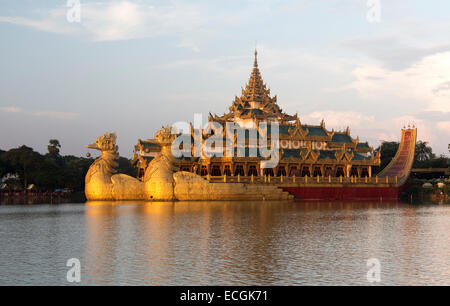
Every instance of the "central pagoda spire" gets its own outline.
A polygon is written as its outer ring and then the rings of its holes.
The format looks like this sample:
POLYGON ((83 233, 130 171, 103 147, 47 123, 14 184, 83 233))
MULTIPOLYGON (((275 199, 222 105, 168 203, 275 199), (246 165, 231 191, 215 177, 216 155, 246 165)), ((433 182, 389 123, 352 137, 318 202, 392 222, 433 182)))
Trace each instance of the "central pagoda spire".
POLYGON ((254 62, 253 69, 250 76, 248 83, 247 83, 243 92, 243 96, 247 102, 252 103, 253 107, 257 107, 261 104, 270 100, 270 90, 266 89, 266 86, 263 81, 258 67, 257 56, 257 51, 255 48, 254 57, 254 62))
POLYGON ((216 116, 210 118, 218 121, 235 120, 231 118, 239 118, 244 119, 251 118, 259 120, 273 119, 287 121, 295 120, 298 116, 290 116, 284 113, 277 104, 277 96, 271 97, 270 93, 270 89, 268 89, 264 83, 259 70, 257 58, 258 53, 255 48, 254 55, 254 62, 250 77, 244 88, 242 89, 242 93, 240 97, 236 96, 231 107, 229 108, 229 112, 220 117, 216 116))

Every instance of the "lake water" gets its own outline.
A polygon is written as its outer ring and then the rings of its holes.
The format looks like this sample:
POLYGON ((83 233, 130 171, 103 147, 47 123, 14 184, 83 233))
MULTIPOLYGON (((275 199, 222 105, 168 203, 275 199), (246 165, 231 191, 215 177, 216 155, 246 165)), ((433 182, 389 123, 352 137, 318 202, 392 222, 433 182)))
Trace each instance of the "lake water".
POLYGON ((304 285, 367 285, 367 259, 376 258, 380 263, 381 285, 450 285, 450 205, 415 206, 397 203, 336 202, 226 202, 126 203, 93 202, 85 204, 37 205, 0 205, 0 285, 72 285, 66 280, 68 258, 78 258, 81 265, 81 284, 86 285, 304 285))

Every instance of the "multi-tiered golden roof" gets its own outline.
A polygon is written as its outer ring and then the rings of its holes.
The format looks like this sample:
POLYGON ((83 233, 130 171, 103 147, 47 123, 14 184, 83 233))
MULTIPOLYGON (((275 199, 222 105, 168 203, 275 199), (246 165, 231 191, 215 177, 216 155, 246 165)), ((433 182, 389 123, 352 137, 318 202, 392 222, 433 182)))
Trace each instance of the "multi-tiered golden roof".
MULTIPOLYGON (((277 122, 279 126, 280 160, 277 166, 271 169, 263 169, 260 162, 265 159, 260 156, 253 157, 219 156, 205 157, 183 157, 179 159, 180 170, 195 172, 201 175, 222 176, 222 175, 259 176, 263 175, 280 176, 355 176, 360 177, 371 176, 371 167, 380 165, 380 154, 373 154, 373 148, 369 146, 367 142, 360 142, 359 137, 353 138, 348 127, 343 131, 328 130, 323 119, 319 125, 302 124, 297 114, 291 115, 284 113, 277 103, 277 96, 271 96, 270 90, 263 81, 257 62, 257 52, 255 51, 253 68, 249 79, 240 96, 235 97, 232 104, 223 116, 209 115, 209 122, 217 122, 223 125, 229 122, 237 123, 249 130, 258 129, 261 122, 277 122)), ((143 175, 149 161, 161 150, 157 140, 150 139, 148 140, 139 140, 136 146, 133 162, 139 169, 139 175, 143 175)), ((211 135, 203 135, 203 139, 211 135)), ((195 130, 191 129, 192 137, 195 130)))

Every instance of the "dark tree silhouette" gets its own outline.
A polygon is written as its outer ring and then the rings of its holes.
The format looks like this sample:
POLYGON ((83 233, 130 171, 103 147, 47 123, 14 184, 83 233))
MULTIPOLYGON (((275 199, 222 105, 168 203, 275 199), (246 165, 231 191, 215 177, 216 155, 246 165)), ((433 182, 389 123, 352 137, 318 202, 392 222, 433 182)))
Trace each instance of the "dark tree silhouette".
POLYGON ((415 153, 415 161, 419 162, 423 162, 435 158, 435 154, 433 154, 432 149, 428 144, 429 143, 425 142, 419 140, 416 144, 415 153))
POLYGON ((24 145, 21 147, 4 152, 1 156, 3 162, 7 163, 13 172, 18 174, 25 188, 27 187, 29 178, 32 177, 42 159, 42 156, 31 148, 24 145))
MULTIPOLYGON (((64 156, 59 155, 60 143, 56 140, 50 140, 48 148, 50 153, 42 155, 27 146, 23 146, 6 151, 0 150, 0 179, 4 177, 8 174, 17 175, 18 179, 13 178, 20 183, 20 185, 27 187, 31 183, 36 185, 38 189, 43 190, 52 191, 57 188, 69 188, 75 191, 84 191, 85 176, 94 159, 68 155, 64 156)), ((121 156, 118 161, 118 172, 134 176, 136 176, 136 169, 131 164, 130 160, 121 156)))
POLYGON ((49 154, 54 157, 59 156, 60 149, 61 147, 60 142, 56 139, 50 139, 49 141, 48 150, 49 154))
MULTIPOLYGON (((449 166, 450 159, 444 156, 436 157, 428 143, 423 141, 418 140, 416 144, 414 161, 413 168, 444 168, 449 166)), ((398 150, 399 144, 398 142, 382 142, 381 146, 378 147, 375 152, 381 151, 381 162, 379 167, 374 168, 374 173, 377 173, 386 167, 393 158, 398 150)))
POLYGON ((378 173, 380 171, 386 167, 393 158, 398 150, 399 144, 398 142, 388 142, 384 141, 375 151, 374 153, 379 153, 377 152, 381 151, 381 157, 380 166, 378 167, 374 167, 374 174, 378 173))

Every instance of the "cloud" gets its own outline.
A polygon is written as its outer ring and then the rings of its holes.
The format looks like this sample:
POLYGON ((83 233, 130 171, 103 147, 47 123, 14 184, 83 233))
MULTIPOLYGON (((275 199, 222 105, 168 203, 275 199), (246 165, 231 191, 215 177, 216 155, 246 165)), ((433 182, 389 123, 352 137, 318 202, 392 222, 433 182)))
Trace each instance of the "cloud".
POLYGON ((441 122, 437 122, 437 125, 436 123, 437 128, 446 133, 449 135, 450 135, 450 121, 439 121, 441 122))
POLYGON ((383 141, 394 141, 399 139, 401 127, 406 123, 407 124, 409 118, 394 118, 393 120, 389 120, 377 118, 373 115, 369 115, 361 112, 351 111, 344 111, 327 110, 323 111, 316 111, 300 117, 302 124, 309 124, 318 125, 323 118, 327 130, 344 131, 348 125, 350 129, 352 137, 360 136, 361 141, 369 140, 372 146, 376 146, 383 141))
MULTIPOLYGON (((361 128, 370 125, 374 125, 376 121, 375 117, 371 115, 366 115, 362 113, 358 112, 350 111, 335 111, 330 110, 326 111, 321 111, 313 112, 307 115, 302 118, 302 122, 305 120, 309 120, 315 124, 323 119, 327 125, 337 129, 344 130, 349 124, 353 127, 361 128)), ((303 123, 308 123, 307 121, 303 123)))
POLYGON ((324 119, 325 125, 328 130, 342 131, 349 125, 351 134, 355 139, 358 135, 361 141, 369 141, 370 146, 377 147, 384 141, 400 141, 401 132, 401 128, 411 126, 417 127, 418 133, 418 140, 427 141, 438 154, 446 151, 447 141, 450 129, 450 121, 440 121, 436 122, 433 118, 444 117, 446 113, 441 113, 435 112, 432 117, 426 118, 427 113, 411 115, 404 115, 392 118, 386 117, 378 117, 361 112, 325 110, 326 111, 313 112, 300 117, 302 124, 319 124, 322 119, 324 119))
POLYGON ((45 14, 40 13, 34 18, 16 17, 4 16, 0 16, 0 22, 8 23, 25 26, 33 28, 37 30, 55 33, 61 34, 74 33, 77 31, 77 27, 75 27, 66 20, 66 11, 63 9, 48 10, 45 14))
MULTIPOLYGON (((343 58, 325 56, 307 50, 302 48, 278 48, 260 44, 257 48, 258 54, 258 64, 264 79, 269 76, 272 80, 276 79, 283 83, 290 82, 304 78, 307 71, 315 70, 313 71, 321 74, 320 79, 326 82, 327 80, 323 76, 323 72, 330 76, 341 76, 348 73, 350 67, 354 67, 354 63, 350 60, 343 58)), ((249 52, 243 55, 221 56, 210 58, 202 58, 182 60, 175 61, 161 66, 164 69, 178 69, 186 67, 192 67, 199 70, 203 70, 209 73, 219 74, 235 80, 239 80, 246 82, 250 74, 253 63, 253 52, 249 52)), ((322 89, 332 91, 336 88, 326 88, 322 87, 322 89)))
POLYGON ((18 113, 22 111, 20 108, 13 106, 7 106, 3 107, 0 107, 0 111, 11 113, 18 113))
POLYGON ((450 92, 449 88, 450 80, 450 52, 446 52, 425 57, 417 63, 406 69, 393 71, 376 64, 364 64, 354 69, 352 73, 356 79, 349 87, 356 89, 360 96, 364 99, 370 101, 389 101, 395 105, 399 106, 406 112, 413 108, 421 108, 428 111, 450 112, 450 92))
POLYGON ((49 117, 59 119, 72 119, 78 116, 80 114, 73 112, 65 112, 49 110, 45 111, 25 111, 18 107, 12 106, 7 106, 3 107, 0 107, 0 111, 10 113, 22 113, 26 115, 31 115, 39 117, 49 117))
POLYGON ((166 7, 157 7, 142 3, 137 3, 128 1, 112 2, 89 4, 82 5, 81 21, 81 25, 85 31, 92 35, 94 40, 103 41, 132 39, 157 36, 160 35, 178 35, 182 38, 182 34, 187 32, 202 25, 205 18, 200 13, 196 7, 175 2, 166 7))
POLYGON ((418 47, 409 45, 395 36, 387 36, 385 37, 362 37, 349 39, 342 42, 341 45, 355 50, 382 63, 384 67, 393 70, 402 70, 408 68, 424 59, 425 57, 450 51, 450 44, 440 44, 427 47, 423 46, 418 47))
POLYGON ((107 2, 81 3, 81 22, 69 23, 66 18, 68 7, 62 7, 34 13, 31 18, 20 17, 0 16, 0 22, 4 22, 26 26, 42 31, 64 34, 87 34, 90 39, 96 41, 109 41, 135 39, 165 35, 173 35, 180 38, 180 46, 198 50, 197 46, 191 41, 186 38, 186 34, 202 26, 205 22, 207 14, 202 14, 198 8, 189 4, 182 4, 178 2, 167 2, 168 6, 153 6, 144 2, 120 1, 111 1, 107 2))
POLYGON ((195 52, 200 52, 200 48, 192 41, 191 41, 184 39, 179 43, 178 42, 177 47, 186 48, 190 49, 195 52))
POLYGON ((51 111, 39 111, 32 114, 39 117, 48 117, 58 119, 72 119, 76 118, 79 114, 73 112, 69 112, 51 111))
POLYGON ((433 89, 433 93, 437 96, 448 96, 450 92, 450 81, 446 81, 438 85, 433 89))

